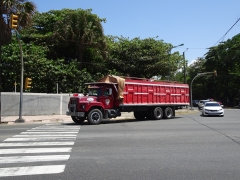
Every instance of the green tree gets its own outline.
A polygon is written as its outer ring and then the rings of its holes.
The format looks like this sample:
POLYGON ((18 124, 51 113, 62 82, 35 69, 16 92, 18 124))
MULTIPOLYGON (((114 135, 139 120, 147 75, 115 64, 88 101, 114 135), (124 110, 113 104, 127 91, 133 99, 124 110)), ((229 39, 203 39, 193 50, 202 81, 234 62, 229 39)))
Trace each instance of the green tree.
MULTIPOLYGON (((192 93, 193 99, 205 99, 209 97, 206 92, 206 88, 205 85, 207 76, 199 76, 193 81, 192 88, 192 93)), ((204 63, 206 62, 206 59, 202 58, 197 58, 187 69, 188 78, 187 79, 187 83, 189 84, 189 88, 190 86, 192 81, 195 76, 197 76, 198 73, 202 73, 206 72, 205 69, 204 63)))
POLYGON ((213 92, 215 93, 214 96, 216 96, 224 101, 224 103, 230 106, 236 105, 235 104, 235 100, 239 100, 240 98, 239 96, 240 92, 239 88, 236 85, 240 83, 240 34, 239 34, 230 39, 226 40, 228 41, 223 42, 217 46, 211 47, 208 52, 206 56, 206 60, 207 60, 205 64, 206 70, 209 71, 217 70, 218 76, 213 80, 215 81, 210 81, 208 84, 208 89, 211 91, 213 87, 216 87, 213 92))
POLYGON ((93 68, 92 64, 106 61, 107 47, 105 41, 105 37, 103 33, 102 22, 105 22, 105 19, 101 19, 96 15, 91 13, 91 9, 84 10, 80 9, 73 10, 69 9, 63 9, 61 10, 53 10, 46 13, 37 13, 34 17, 34 23, 32 27, 24 31, 23 39, 25 42, 29 42, 33 41, 37 44, 47 46, 49 50, 48 54, 48 58, 51 59, 64 58, 66 62, 76 59, 78 63, 79 69, 90 68, 96 70, 100 67, 93 68))
MULTIPOLYGON (((76 65, 76 61, 73 61, 67 64, 65 64, 63 59, 51 60, 46 58, 47 49, 41 46, 37 46, 32 43, 27 43, 22 42, 22 46, 24 58, 24 77, 28 77, 32 78, 32 88, 26 91, 41 93, 56 93, 57 83, 58 85, 58 92, 64 93, 79 92, 83 92, 84 88, 85 88, 84 83, 87 82, 94 81, 93 76, 84 69, 80 71, 76 65)), ((18 83, 17 84, 17 91, 19 91, 20 80, 20 76, 19 69, 21 68, 21 64, 19 61, 19 50, 18 44, 16 38, 13 38, 12 43, 6 46, 3 46, 3 54, 2 58, 3 66, 3 90, 7 92, 14 91, 14 82, 18 83)), ((100 74, 94 74, 99 76, 98 79, 103 75, 100 74)))
POLYGON ((157 40, 154 38, 145 38, 147 39, 134 38, 130 40, 129 38, 108 36, 108 63, 109 63, 108 67, 112 67, 125 76, 129 76, 146 78, 150 78, 154 76, 158 76, 164 78, 169 75, 169 71, 174 72, 180 67, 176 64, 183 58, 178 54, 180 53, 169 54, 169 44, 163 42, 163 40, 157 40), (168 67, 171 65, 171 68, 168 67))

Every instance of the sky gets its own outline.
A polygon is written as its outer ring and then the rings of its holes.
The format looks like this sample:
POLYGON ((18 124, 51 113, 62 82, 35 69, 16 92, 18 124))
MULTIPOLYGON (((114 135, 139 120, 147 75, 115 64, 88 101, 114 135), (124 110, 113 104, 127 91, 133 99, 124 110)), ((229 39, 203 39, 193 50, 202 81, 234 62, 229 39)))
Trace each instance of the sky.
POLYGON ((185 59, 190 63, 194 62, 195 59, 203 57, 208 52, 207 48, 218 45, 220 42, 225 41, 240 33, 240 0, 67 0, 30 0, 35 3, 39 12, 47 12, 51 10, 60 10, 65 8, 74 9, 92 9, 92 13, 97 15, 101 18, 106 18, 106 23, 102 23, 105 35, 120 36, 131 39, 138 37, 142 39, 149 38, 155 38, 158 40, 162 40, 175 46, 182 44, 185 45, 172 49, 172 53, 178 50, 180 54, 185 54, 185 59))

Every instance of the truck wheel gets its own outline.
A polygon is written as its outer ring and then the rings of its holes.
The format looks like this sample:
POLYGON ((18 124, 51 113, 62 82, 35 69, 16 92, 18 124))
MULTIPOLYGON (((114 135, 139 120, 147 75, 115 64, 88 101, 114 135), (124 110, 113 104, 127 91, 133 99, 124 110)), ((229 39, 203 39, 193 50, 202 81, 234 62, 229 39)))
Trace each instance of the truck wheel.
POLYGON ((167 107, 164 112, 165 112, 164 115, 165 118, 167 119, 171 119, 173 116, 173 111, 171 107, 167 107))
POLYGON ((134 117, 138 120, 144 120, 145 118, 145 116, 143 112, 134 112, 134 117))
POLYGON ((161 107, 157 107, 153 109, 152 112, 151 117, 152 115, 152 119, 157 120, 158 120, 162 119, 163 115, 163 111, 161 107))
POLYGON ((91 110, 88 114, 88 123, 94 125, 100 124, 102 120, 103 114, 102 116, 102 112, 98 109, 95 109, 91 110))
POLYGON ((77 124, 82 124, 85 120, 85 118, 83 117, 71 116, 72 120, 77 124))

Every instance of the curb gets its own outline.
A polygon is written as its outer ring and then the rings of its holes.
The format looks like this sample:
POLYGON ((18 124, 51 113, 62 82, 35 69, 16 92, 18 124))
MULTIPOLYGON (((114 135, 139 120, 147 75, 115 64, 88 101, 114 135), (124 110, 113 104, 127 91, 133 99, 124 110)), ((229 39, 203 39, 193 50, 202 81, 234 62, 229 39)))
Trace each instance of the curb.
MULTIPOLYGON (((57 122, 61 123, 66 122, 73 122, 70 116, 62 115, 54 115, 50 116, 44 115, 46 116, 27 116, 22 118, 26 121, 22 122, 15 122, 18 118, 18 116, 2 117, 2 121, 0 124, 0 125, 15 124, 32 123, 46 123, 57 122)), ((198 110, 191 110, 187 109, 185 110, 177 110, 175 114, 177 115, 177 114, 181 115, 186 114, 191 114, 199 112, 198 110)), ((115 118, 108 119, 109 121, 114 120, 120 120, 135 119, 135 117, 130 115, 131 116, 122 116, 115 118)))

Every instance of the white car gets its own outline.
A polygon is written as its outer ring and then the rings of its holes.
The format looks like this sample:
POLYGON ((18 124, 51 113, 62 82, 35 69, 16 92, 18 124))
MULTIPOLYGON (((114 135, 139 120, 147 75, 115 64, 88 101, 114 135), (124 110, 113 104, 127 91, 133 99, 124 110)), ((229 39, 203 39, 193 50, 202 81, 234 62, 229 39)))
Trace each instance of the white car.
POLYGON ((211 116, 209 115, 216 116, 222 116, 223 118, 224 114, 224 109, 221 107, 224 107, 217 102, 207 102, 203 105, 202 110, 202 116, 211 116))

